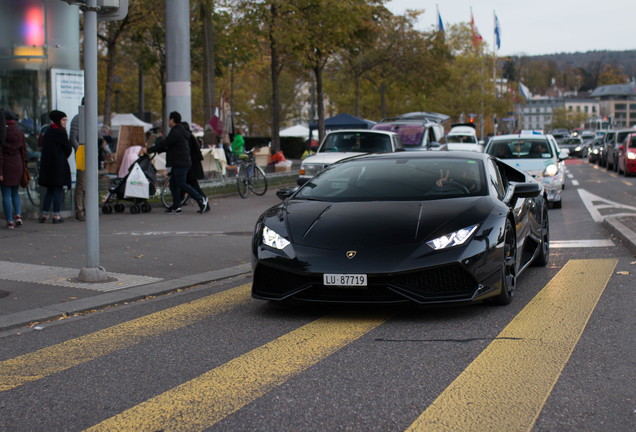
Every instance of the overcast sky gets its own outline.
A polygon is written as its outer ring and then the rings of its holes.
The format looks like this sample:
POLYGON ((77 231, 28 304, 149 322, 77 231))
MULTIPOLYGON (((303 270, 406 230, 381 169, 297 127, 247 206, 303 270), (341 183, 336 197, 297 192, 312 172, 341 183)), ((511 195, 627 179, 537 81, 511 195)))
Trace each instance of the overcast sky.
POLYGON ((470 23, 470 7, 472 6, 476 26, 491 51, 494 44, 494 12, 498 16, 501 30, 501 45, 498 55, 535 55, 568 52, 582 52, 596 50, 612 50, 616 51, 636 49, 636 22, 634 18, 636 10, 636 0, 575 1, 571 0, 438 0, 437 2, 428 0, 390 0, 385 5, 394 14, 403 14, 406 9, 424 9, 417 26, 418 30, 429 31, 437 26, 437 4, 445 29, 451 24, 463 22, 470 23))

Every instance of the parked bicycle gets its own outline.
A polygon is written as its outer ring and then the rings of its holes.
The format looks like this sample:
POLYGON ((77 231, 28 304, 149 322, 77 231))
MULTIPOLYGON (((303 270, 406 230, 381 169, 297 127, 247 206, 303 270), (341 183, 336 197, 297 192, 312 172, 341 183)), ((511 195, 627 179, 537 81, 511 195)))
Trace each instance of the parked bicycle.
POLYGON ((242 198, 246 198, 250 191, 256 195, 261 196, 266 193, 268 185, 267 178, 264 171, 256 164, 256 161, 253 153, 254 149, 245 152, 247 159, 241 159, 238 164, 237 175, 237 186, 239 194, 242 198))

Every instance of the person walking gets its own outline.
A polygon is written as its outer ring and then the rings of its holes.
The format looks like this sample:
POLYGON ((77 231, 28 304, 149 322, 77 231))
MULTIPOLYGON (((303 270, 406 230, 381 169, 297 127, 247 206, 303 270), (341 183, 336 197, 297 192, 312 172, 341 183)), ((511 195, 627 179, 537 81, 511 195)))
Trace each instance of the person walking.
POLYGON ((188 133, 181 123, 181 114, 173 110, 169 115, 168 123, 171 129, 165 139, 159 140, 151 147, 145 150, 148 153, 157 153, 166 152, 166 166, 171 168, 170 173, 170 188, 173 201, 173 205, 165 211, 174 214, 181 214, 180 200, 183 192, 186 192, 199 203, 199 213, 203 213, 208 205, 208 199, 186 183, 187 172, 192 164, 190 156, 189 144, 188 143, 189 137, 188 133))
POLYGON ((72 183, 70 169, 67 158, 72 154, 72 146, 68 138, 66 130, 67 118, 65 112, 54 110, 48 114, 52 122, 42 138, 42 145, 41 162, 39 176, 39 184, 47 189, 44 199, 42 213, 39 222, 44 224, 49 216, 49 212, 52 203, 53 207, 52 223, 62 223, 63 220, 60 214, 61 210, 63 191, 64 186, 70 188, 72 183))
POLYGON ((6 126, 4 133, 4 140, 1 141, 0 156, 0 184, 2 196, 2 204, 8 229, 14 229, 15 226, 21 226, 23 223, 21 216, 21 202, 18 189, 26 164, 27 156, 25 136, 19 128, 17 124, 15 115, 9 110, 4 110, 4 119, 6 126), (12 217, 15 212, 15 221, 12 217))
MULTIPOLYGON (((191 161, 192 165, 188 171, 186 178, 186 183, 192 187, 201 195, 206 197, 197 180, 201 180, 205 178, 204 172, 202 164, 203 158, 198 140, 192 133, 187 122, 181 123, 189 134, 188 141, 191 161)), ((209 202, 205 206, 204 212, 210 211, 209 202)))
MULTIPOLYGON (((79 113, 72 118, 70 129, 70 142, 75 152, 76 168, 76 181, 74 199, 75 197, 75 219, 78 221, 86 221, 85 210, 85 145, 79 142, 79 113)), ((84 105, 84 99, 82 99, 82 105, 84 105)))

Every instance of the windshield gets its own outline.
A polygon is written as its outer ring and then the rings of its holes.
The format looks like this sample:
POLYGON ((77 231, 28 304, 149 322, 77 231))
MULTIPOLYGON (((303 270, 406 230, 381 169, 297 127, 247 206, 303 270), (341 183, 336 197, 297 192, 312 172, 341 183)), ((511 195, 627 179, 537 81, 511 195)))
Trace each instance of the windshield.
POLYGON ((516 140, 498 141, 494 141, 488 146, 487 153, 501 159, 536 159, 538 158, 549 159, 554 156, 550 144, 544 139, 514 139, 516 140))
POLYGON ((487 188, 484 178, 483 165, 481 160, 445 158, 430 158, 366 159, 353 160, 334 165, 320 175, 312 179, 295 194, 295 199, 307 199, 325 201, 374 201, 381 200, 404 201, 414 201, 486 195, 487 188))
POLYGON ((390 136, 381 133, 349 132, 344 132, 340 133, 331 133, 325 139, 318 152, 358 152, 363 153, 388 152, 392 151, 390 136))

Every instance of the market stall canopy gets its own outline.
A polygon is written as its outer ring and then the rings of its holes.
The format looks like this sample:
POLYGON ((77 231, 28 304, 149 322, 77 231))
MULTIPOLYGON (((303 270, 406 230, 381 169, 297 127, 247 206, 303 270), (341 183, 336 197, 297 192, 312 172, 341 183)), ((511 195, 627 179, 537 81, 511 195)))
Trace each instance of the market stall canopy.
POLYGON ((144 128, 144 132, 146 132, 154 126, 151 123, 147 123, 141 120, 131 113, 126 114, 118 114, 114 115, 111 119, 111 135, 117 136, 120 126, 141 126, 144 128))
MULTIPOLYGON (((301 125, 296 125, 279 131, 279 137, 301 137, 306 139, 309 138, 310 130, 308 127, 301 125)), ((312 134, 312 139, 317 140, 318 136, 317 130, 314 130, 312 134)))

